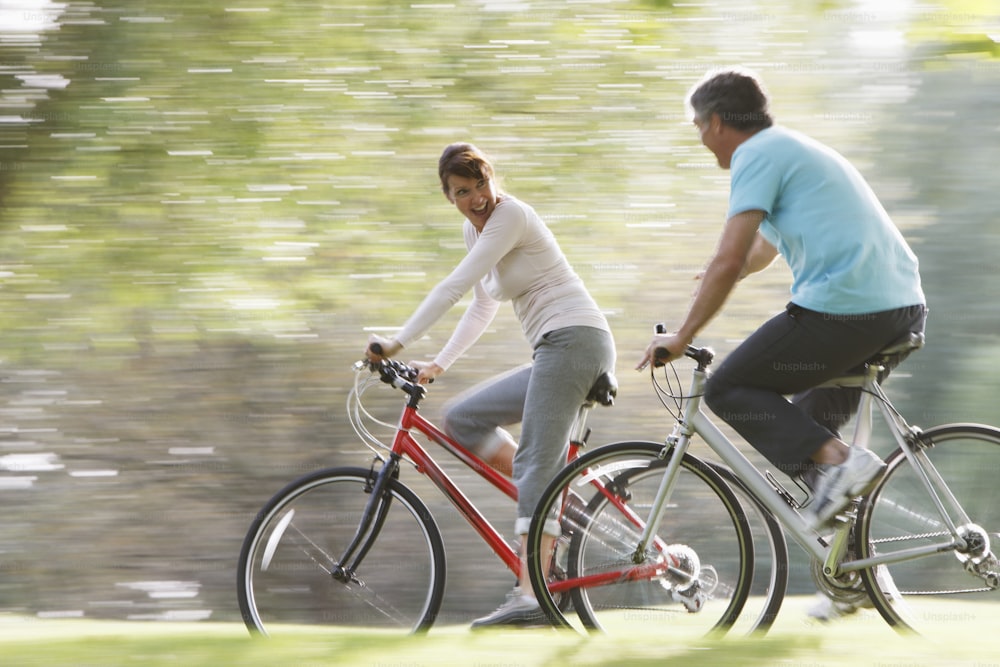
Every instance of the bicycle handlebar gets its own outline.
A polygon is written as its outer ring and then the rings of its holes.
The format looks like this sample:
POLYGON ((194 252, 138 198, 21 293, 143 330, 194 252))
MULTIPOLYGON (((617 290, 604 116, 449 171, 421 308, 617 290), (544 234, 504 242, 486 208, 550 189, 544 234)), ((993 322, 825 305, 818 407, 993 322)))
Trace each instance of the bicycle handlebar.
MULTIPOLYGON (((376 362, 366 358, 354 365, 359 370, 366 368, 373 373, 379 373, 381 381, 403 391, 418 401, 426 395, 426 389, 417 382, 419 370, 401 362, 384 357, 376 362)), ((370 347, 375 354, 382 354, 381 344, 372 343, 370 347)))
MULTIPOLYGON (((699 368, 703 370, 711 364, 714 358, 714 351, 709 347, 699 348, 688 344, 683 355, 690 358, 698 363, 699 368)), ((654 367, 662 367, 670 356, 671 352, 666 347, 658 347, 654 349, 654 356, 653 363, 654 367)), ((667 333, 665 324, 661 323, 657 323, 654 328, 655 334, 663 334, 667 333)))

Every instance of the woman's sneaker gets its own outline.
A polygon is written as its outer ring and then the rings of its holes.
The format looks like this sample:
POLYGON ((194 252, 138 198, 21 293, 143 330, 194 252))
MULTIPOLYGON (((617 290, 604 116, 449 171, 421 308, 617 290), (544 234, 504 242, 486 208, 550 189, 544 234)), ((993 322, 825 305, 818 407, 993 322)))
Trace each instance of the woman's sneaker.
POLYGON ((489 615, 475 620, 471 626, 473 630, 492 627, 543 627, 549 624, 538 602, 533 597, 522 595, 520 587, 515 587, 507 596, 506 602, 489 615))
POLYGON ((874 488, 886 467, 885 463, 876 455, 868 449, 852 449, 846 461, 842 464, 828 466, 818 470, 814 494, 814 498, 804 513, 807 522, 815 529, 822 528, 855 498, 866 494, 874 488))

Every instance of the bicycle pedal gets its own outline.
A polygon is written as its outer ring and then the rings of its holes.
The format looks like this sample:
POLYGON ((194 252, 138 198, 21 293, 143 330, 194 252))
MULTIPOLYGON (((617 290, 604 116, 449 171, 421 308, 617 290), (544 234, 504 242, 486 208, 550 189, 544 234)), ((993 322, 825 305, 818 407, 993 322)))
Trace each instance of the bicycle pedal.
POLYGON ((671 596, 674 602, 678 602, 684 606, 688 613, 698 613, 703 607, 708 598, 704 595, 700 594, 700 592, 696 592, 690 596, 673 590, 671 596))
POLYGON ((698 578, 689 586, 682 590, 675 589, 671 591, 671 597, 673 601, 681 603, 689 613, 696 613, 701 611, 707 601, 711 599, 712 594, 718 586, 719 581, 717 572, 713 566, 707 565, 701 568, 698 574, 698 578))

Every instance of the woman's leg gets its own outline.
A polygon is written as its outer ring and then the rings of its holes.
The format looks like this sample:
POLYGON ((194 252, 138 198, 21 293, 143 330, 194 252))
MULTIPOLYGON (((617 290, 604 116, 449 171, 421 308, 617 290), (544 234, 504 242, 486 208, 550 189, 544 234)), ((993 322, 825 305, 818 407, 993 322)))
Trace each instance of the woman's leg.
POLYGON ((491 466, 508 477, 512 475, 512 462, 517 446, 516 440, 502 427, 521 422, 527 389, 531 374, 531 366, 527 365, 512 370, 484 382, 459 395, 445 406, 443 418, 443 428, 448 435, 473 452, 491 466))
MULTIPOLYGON (((514 530, 521 537, 520 556, 519 596, 515 596, 493 613, 474 622, 474 628, 502 625, 521 625, 543 621, 529 581, 526 560, 526 537, 532 516, 545 486, 565 463, 570 431, 580 408, 593 385, 602 373, 613 371, 615 359, 614 341, 607 332, 589 327, 572 327, 549 332, 535 348, 532 364, 520 403, 522 409, 521 436, 513 461, 513 479, 518 491, 518 516, 514 530)), ((474 393, 479 398, 475 404, 463 401, 464 408, 452 417, 454 422, 468 424, 482 419, 465 413, 496 398, 497 383, 490 391, 474 393)), ((560 533, 559 523, 554 520, 546 528, 539 552, 550 556, 555 539, 560 533)), ((513 393, 514 381, 501 386, 508 398, 513 393)), ((469 431, 489 434, 486 422, 469 431)), ((497 420, 498 406, 487 407, 493 421, 497 420)), ((509 418, 511 399, 505 409, 509 418)))
MULTIPOLYGON (((602 330, 589 327, 569 327, 550 332, 539 342, 534 351, 532 372, 526 396, 520 443, 514 458, 514 481, 519 491, 517 533, 525 534, 542 492, 547 484, 566 463, 569 434, 579 410, 600 374, 613 371, 615 360, 614 344, 610 334, 602 330)), ((551 534, 559 535, 558 528, 552 527, 551 534)))
MULTIPOLYGON (((526 535, 544 489, 566 463, 570 432, 580 409, 593 385, 602 374, 614 371, 615 349, 611 335, 601 330, 587 327, 574 327, 550 332, 535 349, 533 372, 527 395, 520 445, 515 453, 514 466, 514 481, 518 488, 518 517, 514 530, 521 536, 521 569, 519 584, 523 595, 533 597, 526 560, 526 535)), ((539 552, 545 559, 550 558, 555 540, 562 530, 555 518, 547 520, 539 552)))

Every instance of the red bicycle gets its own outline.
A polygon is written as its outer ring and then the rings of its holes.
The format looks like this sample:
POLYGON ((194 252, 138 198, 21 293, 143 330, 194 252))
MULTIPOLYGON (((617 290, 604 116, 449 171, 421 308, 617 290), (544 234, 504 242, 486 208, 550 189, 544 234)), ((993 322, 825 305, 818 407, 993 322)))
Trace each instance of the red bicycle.
MULTIPOLYGON (((445 594, 445 551, 440 531, 423 501, 399 479, 407 463, 432 481, 516 576, 521 568, 519 555, 411 434, 418 431, 455 457, 513 500, 518 492, 511 481, 447 435, 417 411, 428 390, 416 382, 417 370, 395 360, 355 363, 355 385, 348 398, 348 416, 355 432, 376 455, 369 467, 337 467, 312 472, 288 484, 273 497, 256 516, 243 543, 238 568, 239 603, 245 624, 253 634, 271 635, 303 626, 389 628, 425 632, 434 622, 445 594), (389 384, 407 396, 391 445, 372 434, 368 424, 381 423, 362 405, 364 391, 381 383, 389 384)), ((607 373, 599 379, 580 408, 570 440, 569 459, 575 459, 588 434, 586 418, 594 404, 611 405, 617 390, 614 378, 607 373)), ((566 536, 557 541, 556 550, 568 544, 566 536)), ((558 556, 553 559, 553 570, 558 570, 558 556)))

